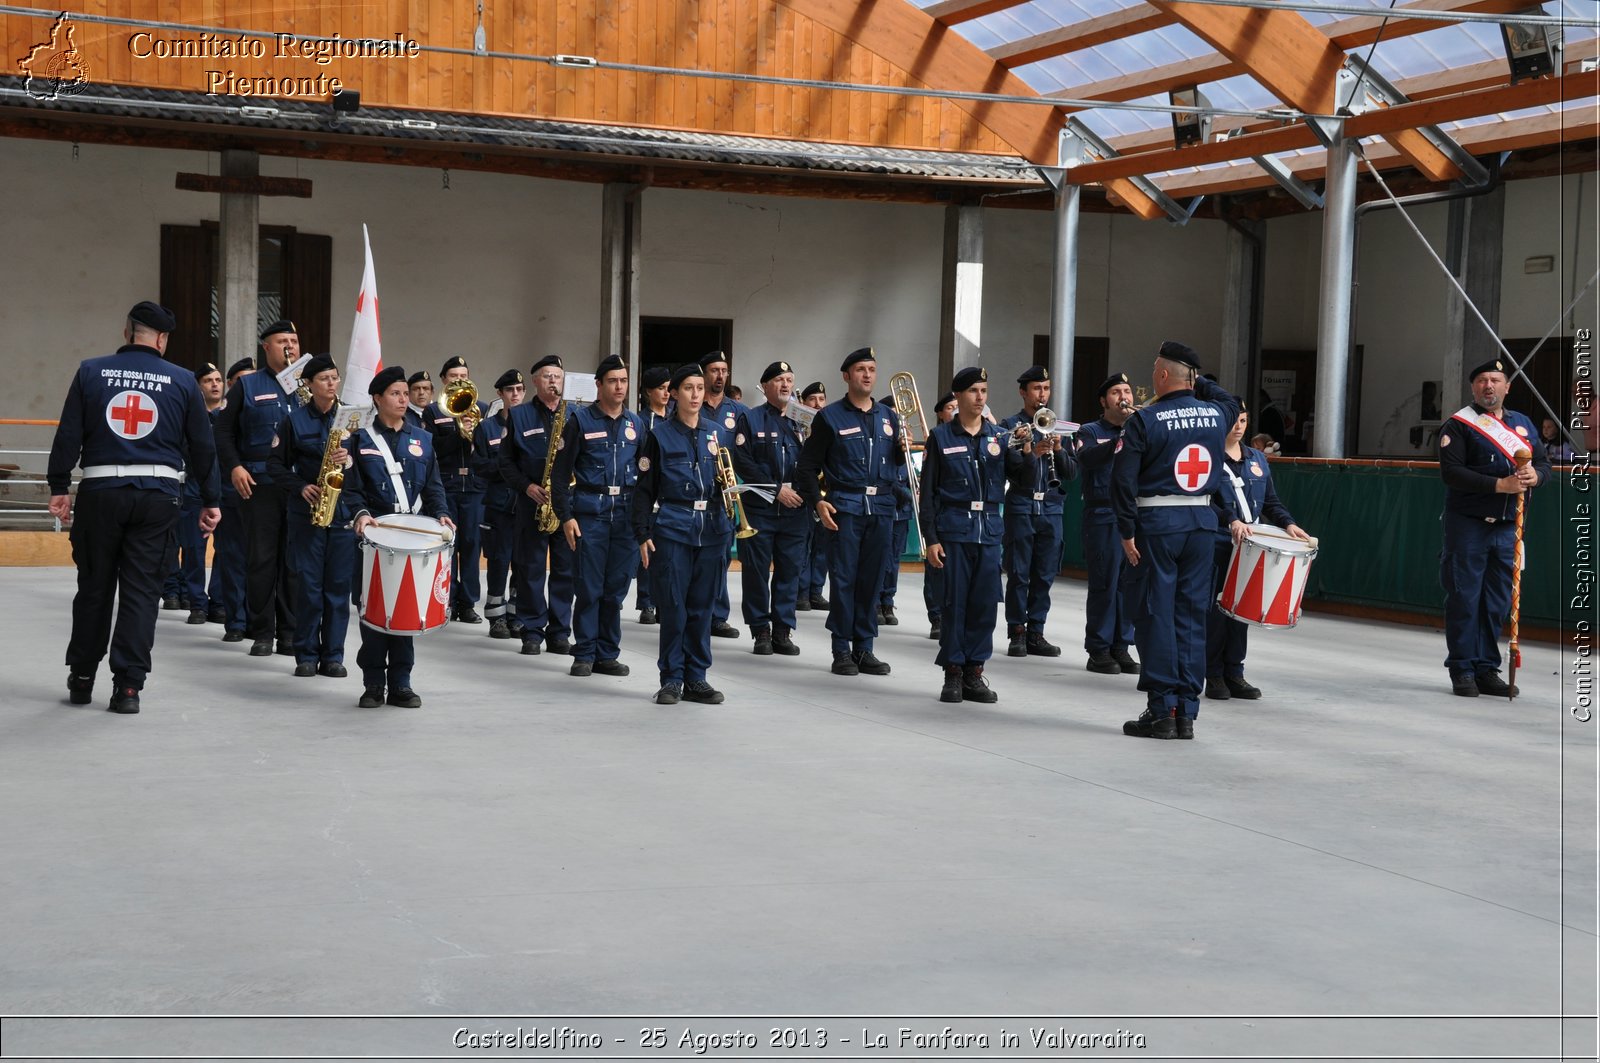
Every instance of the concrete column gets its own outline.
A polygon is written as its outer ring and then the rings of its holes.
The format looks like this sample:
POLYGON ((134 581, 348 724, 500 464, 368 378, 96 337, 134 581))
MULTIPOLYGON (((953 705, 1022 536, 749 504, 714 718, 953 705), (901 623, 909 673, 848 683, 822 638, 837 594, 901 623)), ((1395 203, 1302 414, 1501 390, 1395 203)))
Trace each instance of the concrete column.
MULTIPOLYGON (((1505 188, 1502 184, 1484 195, 1450 201, 1445 262, 1486 320, 1498 331, 1505 201, 1505 188)), ((1447 293, 1445 340, 1442 367, 1441 415, 1447 417, 1467 403, 1469 389, 1463 375, 1467 369, 1490 360, 1500 352, 1497 344, 1452 286, 1447 293)))
POLYGON ((1264 254, 1265 224, 1247 221, 1230 223, 1227 235, 1227 261, 1220 348, 1217 353, 1217 372, 1220 383, 1246 400, 1247 406, 1255 409, 1262 305, 1260 282, 1260 259, 1264 254))
POLYGON ((983 208, 974 206, 951 206, 946 208, 940 338, 940 379, 933 391, 935 395, 942 392, 955 372, 961 368, 978 364, 981 353, 981 326, 983 283, 983 208))
POLYGON ((637 381, 639 374, 639 282, 643 186, 625 183, 609 183, 603 189, 601 234, 602 257, 601 324, 597 359, 616 353, 629 365, 630 379, 637 381))
MULTIPOLYGON (((257 356, 259 347, 258 297, 259 293, 259 200, 256 194, 221 194, 218 299, 220 311, 219 365, 226 367, 241 358, 257 356)), ((259 177, 259 155, 251 150, 226 149, 221 152, 221 175, 225 177, 259 177)))
POLYGON ((1355 205, 1358 169, 1357 140, 1345 138, 1341 122, 1327 151, 1318 335, 1315 413, 1312 447, 1316 457, 1339 458, 1346 457, 1346 421, 1351 343, 1351 318, 1354 275, 1355 205))
POLYGON ((1076 321, 1076 283, 1078 268, 1079 217, 1082 186, 1064 181, 1058 191, 1055 215, 1055 248, 1051 292, 1051 324, 1049 366, 1052 383, 1051 408, 1070 417, 1077 397, 1072 394, 1076 321))

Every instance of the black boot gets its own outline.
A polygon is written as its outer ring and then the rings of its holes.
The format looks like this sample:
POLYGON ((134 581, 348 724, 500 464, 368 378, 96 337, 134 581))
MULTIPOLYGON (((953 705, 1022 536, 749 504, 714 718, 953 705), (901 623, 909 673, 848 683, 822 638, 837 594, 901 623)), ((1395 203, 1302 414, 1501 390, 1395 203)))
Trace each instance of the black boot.
POLYGON ((831 670, 833 674, 844 676, 855 676, 859 675, 860 670, 852 653, 848 651, 835 651, 831 670))
POLYGON ((754 641, 753 654, 766 656, 774 653, 773 639, 769 628, 759 628, 754 631, 754 641))
POLYGON ((140 712, 140 689, 119 681, 113 690, 108 707, 109 712, 120 714, 136 714, 140 712))
POLYGON ((1182 740, 1192 740, 1194 736, 1194 719, 1183 714, 1179 714, 1174 717, 1175 731, 1175 738, 1182 740))
POLYGON ((1008 656, 1015 657, 1026 657, 1028 653, 1028 641, 1025 628, 1015 625, 1008 630, 1009 639, 1008 656))
POLYGON ((1120 674, 1122 669, 1118 662, 1108 653, 1104 651, 1090 653, 1086 666, 1089 671, 1102 674, 1120 674))
POLYGON ((1468 673, 1452 673, 1451 677, 1452 687, 1452 693, 1458 696, 1478 698, 1480 692, 1475 677, 1468 673))
POLYGON ((946 665, 945 670, 944 681, 939 700, 945 703, 960 703, 963 699, 962 667, 958 665, 946 665))
POLYGON ((1509 698, 1514 697, 1519 693, 1517 688, 1508 684, 1502 679, 1497 671, 1478 673, 1474 678, 1474 682, 1477 689, 1483 695, 1509 698))
POLYGON ((800 651, 792 639, 792 633, 790 629, 780 624, 774 630, 772 638, 772 649, 777 655, 794 656, 799 655, 800 651))
POLYGON ((1119 666, 1122 673, 1136 675, 1140 674, 1142 669, 1138 661, 1133 658, 1126 647, 1114 647, 1110 652, 1110 656, 1119 666))
POLYGON ((1232 698, 1247 700, 1256 700, 1261 698, 1261 690, 1240 677, 1236 679, 1230 677, 1223 680, 1232 698))
POLYGON ((642 625, 653 625, 658 624, 657 612, 653 607, 641 610, 638 622, 642 625))
POLYGON ((91 703, 95 678, 94 673, 82 674, 70 670, 67 684, 71 703, 81 705, 91 703))
POLYGON ((1061 648, 1047 641, 1041 631, 1027 634, 1026 643, 1026 650, 1028 655, 1048 657, 1058 657, 1062 653, 1061 648))
POLYGON ((983 664, 963 666, 961 680, 961 692, 963 700, 987 704, 995 703, 998 699, 997 695, 988 685, 983 676, 983 664))
POLYGON ((899 622, 894 609, 893 605, 885 605, 880 607, 880 623, 887 626, 897 626, 899 622))
POLYGON ((1229 686, 1221 677, 1207 677, 1205 689, 1205 697, 1209 700, 1229 700, 1232 696, 1229 686))
POLYGON ((940 640, 942 636, 942 625, 940 617, 933 617, 930 626, 929 638, 936 641, 940 640))
POLYGON ((502 617, 491 621, 489 632, 489 637, 493 639, 505 640, 511 638, 511 633, 507 621, 502 617))
POLYGON ((1165 708, 1159 710, 1148 708, 1138 719, 1124 723, 1123 732, 1126 736, 1141 737, 1165 740, 1177 737, 1177 727, 1173 711, 1165 708))
POLYGON ((890 674, 891 668, 887 663, 880 660, 870 651, 858 651, 852 654, 860 674, 882 676, 890 674))

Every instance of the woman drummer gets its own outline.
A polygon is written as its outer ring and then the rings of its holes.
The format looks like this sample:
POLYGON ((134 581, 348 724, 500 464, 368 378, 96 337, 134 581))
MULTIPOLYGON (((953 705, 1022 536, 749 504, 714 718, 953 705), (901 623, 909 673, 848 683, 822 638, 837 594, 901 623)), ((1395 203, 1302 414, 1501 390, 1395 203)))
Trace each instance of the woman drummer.
MULTIPOLYGON (((347 444, 354 460, 346 475, 343 490, 355 515, 353 528, 359 539, 377 519, 399 513, 419 513, 436 519, 453 534, 455 526, 450 519, 430 433, 408 421, 409 393, 403 368, 389 367, 376 374, 368 387, 377 413, 372 426, 359 430, 347 444)), ((414 654, 413 637, 387 634, 361 624, 361 647, 356 659, 363 676, 364 691, 358 706, 368 708, 384 705, 386 685, 388 705, 410 708, 420 707, 421 699, 410 686, 414 654)))
POLYGON ((1224 480, 1211 502, 1218 515, 1212 600, 1207 622, 1207 676, 1205 696, 1213 700, 1241 699, 1252 700, 1261 698, 1261 691, 1243 678, 1249 626, 1222 613, 1216 600, 1224 584, 1234 546, 1247 535, 1250 524, 1271 524, 1283 529, 1292 537, 1309 542, 1311 537, 1297 525, 1275 492, 1267 459, 1262 451, 1243 444, 1249 413, 1242 411, 1224 441, 1224 480))

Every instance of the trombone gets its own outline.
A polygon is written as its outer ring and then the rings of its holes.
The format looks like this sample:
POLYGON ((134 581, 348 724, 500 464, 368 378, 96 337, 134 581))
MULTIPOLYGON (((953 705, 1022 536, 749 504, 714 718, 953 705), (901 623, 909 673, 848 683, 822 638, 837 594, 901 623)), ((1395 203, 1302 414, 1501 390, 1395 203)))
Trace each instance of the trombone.
POLYGON ((729 517, 736 525, 735 539, 747 539, 757 534, 757 530, 749 524, 742 501, 739 496, 737 477, 732 462, 731 453, 728 448, 719 445, 716 453, 717 481, 722 490, 724 505, 729 517))
POLYGON ((911 526, 916 532, 919 545, 919 556, 926 559, 926 548, 920 528, 918 509, 920 505, 920 475, 912 462, 913 449, 917 442, 914 429, 921 432, 920 445, 926 446, 928 430, 914 376, 910 373, 902 371, 894 374, 889 378, 889 386, 900 427, 899 437, 904 456, 909 488, 912 494, 911 526))

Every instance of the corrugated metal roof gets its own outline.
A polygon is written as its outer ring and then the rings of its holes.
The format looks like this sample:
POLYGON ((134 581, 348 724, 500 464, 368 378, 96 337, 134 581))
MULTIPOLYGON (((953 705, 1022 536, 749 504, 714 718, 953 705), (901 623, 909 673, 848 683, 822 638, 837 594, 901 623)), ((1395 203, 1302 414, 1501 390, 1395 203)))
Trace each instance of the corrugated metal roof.
POLYGON ((249 129, 267 129, 412 140, 441 144, 498 146, 635 158, 655 158, 726 165, 1041 185, 1037 169, 1022 157, 807 142, 538 119, 368 107, 337 119, 328 103, 232 96, 99 84, 87 85, 80 93, 53 100, 37 100, 25 90, 25 78, 0 76, 0 103, 46 113, 83 113, 133 117, 249 129))

